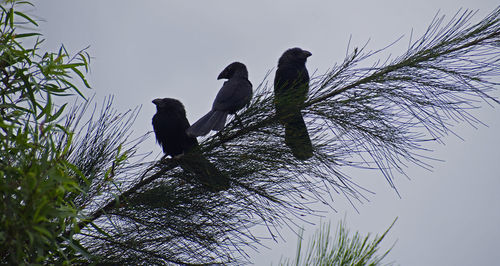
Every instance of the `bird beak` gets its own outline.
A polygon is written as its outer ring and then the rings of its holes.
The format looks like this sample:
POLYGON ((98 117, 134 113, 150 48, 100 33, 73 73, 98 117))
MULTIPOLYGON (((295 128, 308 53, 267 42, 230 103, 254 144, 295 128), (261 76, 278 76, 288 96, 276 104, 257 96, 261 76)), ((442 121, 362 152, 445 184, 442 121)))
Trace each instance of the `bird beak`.
POLYGON ((226 69, 224 70, 218 75, 217 80, 223 79, 227 79, 226 69))
POLYGON ((154 99, 152 102, 153 104, 158 105, 161 100, 162 99, 156 98, 158 99, 154 99))
POLYGON ((303 54, 305 58, 306 58, 312 55, 312 53, 308 51, 304 50, 303 49, 303 54))

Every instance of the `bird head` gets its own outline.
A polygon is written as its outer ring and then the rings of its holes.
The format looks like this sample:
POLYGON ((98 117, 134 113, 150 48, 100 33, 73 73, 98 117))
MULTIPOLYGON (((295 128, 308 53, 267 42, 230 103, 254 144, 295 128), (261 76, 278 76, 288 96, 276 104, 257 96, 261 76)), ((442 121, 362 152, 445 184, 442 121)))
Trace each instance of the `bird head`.
POLYGON ((156 105, 158 111, 162 110, 169 111, 178 111, 185 113, 185 110, 183 104, 179 101, 175 99, 171 98, 157 98, 152 101, 152 103, 156 105))
POLYGON ((305 63, 308 57, 312 55, 312 53, 310 52, 297 47, 286 50, 280 58, 278 64, 278 66, 285 63, 305 63))
POLYGON ((229 79, 235 76, 241 76, 247 78, 248 78, 248 72, 246 66, 242 63, 238 62, 234 62, 229 65, 221 72, 217 78, 218 79, 229 79))

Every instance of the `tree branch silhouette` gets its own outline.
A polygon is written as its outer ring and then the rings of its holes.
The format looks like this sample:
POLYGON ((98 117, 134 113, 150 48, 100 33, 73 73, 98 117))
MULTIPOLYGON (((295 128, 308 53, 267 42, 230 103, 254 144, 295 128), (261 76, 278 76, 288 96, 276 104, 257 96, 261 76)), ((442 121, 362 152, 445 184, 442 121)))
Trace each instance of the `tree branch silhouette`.
MULTIPOLYGON (((462 121, 474 125, 481 122, 469 113, 483 103, 500 103, 491 93, 500 85, 492 80, 500 75, 500 8, 496 8, 490 15, 473 25, 469 24, 475 12, 462 10, 446 23, 443 17, 436 16, 423 36, 412 43, 404 54, 394 59, 367 67, 359 66, 376 55, 381 51, 365 51, 366 47, 352 49, 343 62, 325 73, 311 79, 309 98, 304 104, 303 112, 314 149, 313 157, 304 162, 294 158, 283 141, 283 129, 275 115, 272 91, 266 79, 257 87, 249 107, 237 113, 240 121, 232 120, 217 134, 204 138, 200 145, 204 155, 231 178, 231 189, 216 193, 208 191, 177 167, 174 159, 166 158, 154 162, 137 164, 140 174, 125 178, 117 174, 110 179, 102 178, 97 181, 117 185, 103 197, 96 192, 91 200, 100 204, 83 209, 88 218, 80 220, 81 231, 73 236, 101 262, 133 262, 154 263, 169 262, 190 264, 227 263, 248 259, 242 247, 259 245, 260 239, 252 234, 250 227, 261 224, 266 225, 272 238, 278 238, 281 226, 295 227, 294 218, 303 219, 317 214, 311 204, 320 202, 330 206, 335 194, 343 194, 348 200, 362 201, 367 190, 359 185, 345 172, 352 167, 379 170, 395 190, 393 181, 396 173, 404 174, 408 164, 429 168, 431 159, 425 146, 429 141, 442 142, 442 137, 452 132, 452 126, 462 121)), ((104 170, 128 164, 124 161, 114 163, 110 159, 104 170)), ((120 145, 99 142, 111 151, 120 145)))

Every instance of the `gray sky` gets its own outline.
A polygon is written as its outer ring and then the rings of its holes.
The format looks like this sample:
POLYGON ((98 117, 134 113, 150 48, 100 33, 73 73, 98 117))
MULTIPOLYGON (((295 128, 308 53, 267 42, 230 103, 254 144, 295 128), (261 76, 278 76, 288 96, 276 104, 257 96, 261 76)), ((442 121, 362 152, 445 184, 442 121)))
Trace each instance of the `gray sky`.
MULTIPOLYGON (((307 63, 309 71, 321 73, 343 59, 350 36, 352 45, 361 46, 370 38, 369 49, 378 49, 405 35, 403 41, 388 51, 394 55, 399 55, 407 45, 409 33, 413 28, 414 36, 420 36, 437 12, 451 16, 460 8, 480 9, 474 22, 485 16, 498 5, 498 1, 489 0, 403 1, 304 1, 289 0, 267 1, 172 1, 166 0, 110 1, 39 0, 31 13, 45 20, 40 26, 47 40, 44 47, 55 51, 63 43, 69 51, 77 51, 89 45, 92 58, 89 78, 93 91, 84 91, 85 95, 97 94, 98 100, 110 94, 115 94, 115 107, 124 111, 142 103, 143 109, 134 127, 137 136, 151 130, 151 118, 155 111, 152 99, 162 97, 179 98, 186 107, 189 120, 193 122, 208 111, 222 82, 215 79, 224 66, 234 61, 241 61, 247 65, 252 83, 256 86, 263 79, 266 72, 275 66, 279 57, 285 49, 298 46, 313 52, 307 63)), ((385 243, 385 248, 398 241, 389 257, 402 265, 491 265, 500 263, 500 213, 500 140, 499 106, 491 107, 486 105, 475 114, 490 127, 480 126, 477 130, 463 124, 453 128, 465 141, 453 136, 445 137, 446 145, 427 146, 435 150, 430 155, 445 161, 433 163, 435 169, 431 172, 412 166, 407 170, 411 180, 399 175, 395 181, 402 198, 398 197, 380 174, 374 172, 356 177, 356 182, 378 193, 369 197, 370 202, 357 206, 359 214, 340 196, 336 196, 334 205, 338 212, 331 211, 324 215, 335 225, 346 214, 348 227, 353 231, 382 233, 396 216, 400 218, 385 243)), ((283 231, 286 242, 265 242, 269 249, 261 248, 259 252, 249 251, 256 265, 276 264, 282 254, 290 257, 295 254, 296 237, 286 227, 283 231)), ((152 137, 143 144, 159 154, 160 148, 152 137)), ((306 226, 306 238, 314 232, 314 226, 306 226)))

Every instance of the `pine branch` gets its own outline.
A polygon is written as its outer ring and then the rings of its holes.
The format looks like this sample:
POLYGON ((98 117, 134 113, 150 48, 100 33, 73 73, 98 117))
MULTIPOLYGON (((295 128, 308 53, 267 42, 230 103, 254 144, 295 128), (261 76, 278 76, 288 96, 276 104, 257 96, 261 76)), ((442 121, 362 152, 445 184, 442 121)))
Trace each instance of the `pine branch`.
POLYGON ((318 214, 309 206, 317 202, 331 205, 335 194, 343 194, 351 201, 362 201, 367 190, 356 184, 346 172, 353 167, 379 170, 394 189, 393 179, 396 172, 404 174, 406 166, 413 164, 429 168, 431 159, 424 145, 431 141, 442 142, 441 138, 450 133, 453 125, 463 121, 473 125, 481 122, 469 113, 483 103, 500 103, 490 93, 499 86, 491 79, 499 77, 500 61, 500 7, 492 13, 476 25, 468 26, 473 14, 470 10, 459 13, 443 26, 444 18, 435 18, 425 34, 411 45, 406 53, 385 64, 376 64, 368 68, 358 66, 379 52, 365 52, 365 47, 353 49, 343 63, 324 74, 313 78, 308 100, 304 105, 304 113, 314 149, 314 156, 305 162, 294 159, 284 142, 282 127, 275 116, 272 89, 265 80, 256 89, 250 106, 238 114, 239 121, 233 120, 219 133, 204 139, 201 144, 202 151, 216 166, 231 177, 231 189, 217 193, 208 191, 180 169, 172 159, 165 158, 147 165, 142 164, 144 171, 135 178, 129 178, 112 197, 101 198, 99 207, 90 209, 88 218, 78 223, 83 232, 75 237, 96 255, 117 261, 155 261, 191 263, 229 263, 248 258, 242 248, 246 245, 255 246, 260 240, 249 231, 253 225, 266 224, 271 238, 278 239, 281 226, 297 227, 292 220, 318 214), (150 255, 151 251, 159 256, 153 259, 150 255))
MULTIPOLYGON (((368 265, 373 266, 378 265, 382 265, 382 261, 392 249, 392 247, 380 255, 378 254, 381 243, 394 225, 397 220, 397 217, 383 234, 372 238, 370 234, 363 236, 358 232, 351 234, 347 228, 345 220, 340 222, 333 237, 330 232, 331 223, 321 223, 305 249, 302 248, 303 236, 303 230, 300 230, 298 237, 297 251, 294 260, 280 258, 279 266, 292 265, 368 265)), ((394 263, 388 263, 387 265, 391 265, 394 263)))

